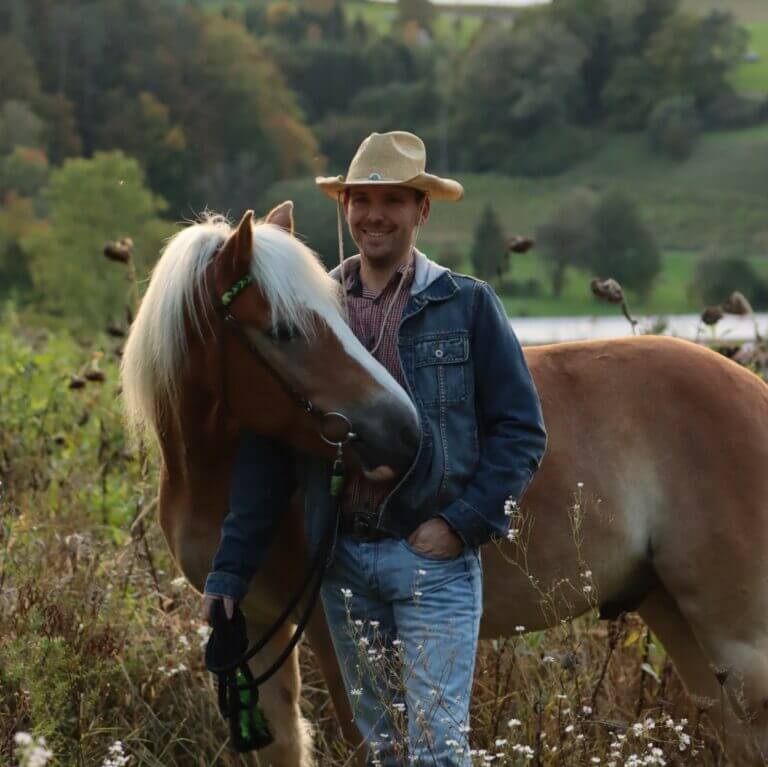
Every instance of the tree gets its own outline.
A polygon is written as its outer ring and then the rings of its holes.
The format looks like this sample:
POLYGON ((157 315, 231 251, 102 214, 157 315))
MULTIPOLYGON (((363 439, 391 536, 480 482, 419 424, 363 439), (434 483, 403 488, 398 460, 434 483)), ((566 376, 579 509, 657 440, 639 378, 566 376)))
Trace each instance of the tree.
POLYGON ((678 161, 686 159, 692 153, 699 130, 699 117, 692 97, 678 97, 664 100, 655 107, 648 118, 648 137, 651 148, 656 152, 678 161))
POLYGON ((508 258, 508 243, 492 206, 487 204, 475 230, 474 241, 470 256, 475 275, 482 279, 489 280, 501 277, 508 258))
POLYGON ((466 53, 456 90, 453 134, 464 146, 462 164, 477 171, 494 170, 516 171, 516 162, 509 159, 516 143, 530 140, 545 129, 550 130, 568 123, 582 96, 580 69, 587 55, 584 45, 561 25, 536 16, 533 22, 513 27, 495 27, 488 32, 466 53))
POLYGON ((194 163, 187 148, 187 138, 181 126, 172 122, 169 107, 163 103, 152 93, 143 90, 133 97, 121 89, 116 89, 104 95, 106 117, 96 131, 97 146, 101 149, 120 149, 140 161, 152 189, 164 197, 175 211, 184 209, 191 180, 190 170, 194 163))
POLYGON ((539 227, 536 233, 536 239, 551 285, 553 297, 559 298, 562 292, 566 271, 569 266, 584 268, 588 266, 597 237, 593 219, 598 200, 597 195, 589 189, 580 188, 571 191, 547 221, 539 227))
POLYGON ((21 247, 21 240, 35 231, 43 230, 46 225, 35 217, 33 201, 28 198, 20 197, 13 191, 5 196, 4 206, 0 208, 0 298, 14 296, 23 300, 31 288, 32 284, 28 261, 21 247))
POLYGON ((654 280, 661 268, 660 254, 652 233, 642 222, 633 203, 621 194, 614 193, 604 196, 596 207, 592 218, 595 231, 595 242, 589 258, 589 266, 598 278, 614 278, 626 288, 634 290, 643 301, 649 295, 654 280))
POLYGON ((735 289, 745 295, 755 309, 764 309, 768 304, 768 285, 757 273, 751 263, 744 258, 736 257, 708 256, 699 260, 690 287, 691 292, 706 304, 721 304, 735 289))
POLYGON ((6 153, 11 151, 18 146, 34 148, 41 148, 43 144, 43 137, 45 129, 45 123, 30 107, 27 103, 9 99, 0 106, 0 152, 6 153))
POLYGON ((0 159, 0 199, 12 191, 23 197, 34 197, 47 180, 49 172, 49 164, 45 153, 38 149, 18 146, 11 153, 0 159))
POLYGON ((435 9, 430 0, 398 0, 398 23, 405 24, 410 21, 414 21, 423 29, 430 30, 435 16, 435 9))
POLYGON ((91 159, 72 159, 53 172, 44 196, 50 209, 50 227, 22 238, 21 245, 27 260, 39 306, 44 311, 63 318, 74 327, 97 329, 110 319, 121 315, 128 292, 125 279, 101 254, 106 241, 130 236, 135 242, 134 255, 141 277, 155 260, 163 238, 170 234, 170 225, 157 218, 165 204, 145 187, 143 174, 137 161, 118 152, 98 153, 91 159))

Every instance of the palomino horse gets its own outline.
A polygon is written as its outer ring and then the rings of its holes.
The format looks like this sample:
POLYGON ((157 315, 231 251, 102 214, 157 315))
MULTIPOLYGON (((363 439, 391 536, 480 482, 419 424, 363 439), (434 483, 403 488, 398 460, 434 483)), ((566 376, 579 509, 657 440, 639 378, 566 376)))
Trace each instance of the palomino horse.
MULTIPOLYGON (((526 357, 540 394, 549 437, 547 454, 523 501, 520 540, 484 547, 484 638, 512 635, 520 624, 531 630, 554 625, 560 618, 578 615, 597 603, 606 615, 636 608, 665 645, 690 693, 713 701, 709 716, 725 725, 729 759, 736 765, 761 765, 768 748, 768 625, 768 471, 768 388, 757 376, 714 352, 682 340, 645 336, 608 341, 566 343, 526 349, 526 357), (727 688, 726 711, 720 712, 721 691, 714 667, 727 688), (592 571, 589 595, 580 589, 586 568, 592 571)), ((211 337, 191 342, 178 383, 181 432, 160 433, 164 464, 160 517, 171 548, 188 577, 199 589, 216 545, 232 455, 232 431, 216 407, 216 376, 205 385, 201 371, 219 369, 221 352, 211 337), (180 442, 187 442, 186 476, 184 480, 180 442)), ((297 705, 300 682, 295 654, 263 694, 265 712, 277 731, 277 743, 263 755, 262 763, 283 767, 304 767, 312 762, 297 705)), ((301 556, 300 520, 288 513, 263 574, 256 579, 244 605, 253 637, 286 596, 287 563, 301 556)), ((151 353, 141 335, 150 333, 170 274, 161 259, 126 348, 124 388, 134 419, 154 420, 138 399, 140 382, 151 388, 155 380, 139 378, 141 360, 151 353)), ((233 343, 226 353, 238 356, 241 381, 257 382, 245 391, 228 390, 232 410, 254 427, 278 410, 290 410, 283 392, 233 343), (258 403, 247 395, 259 386, 258 403)), ((319 609, 308 632, 347 736, 353 738, 349 707, 319 609)), ((253 289, 237 308, 243 320, 259 328, 269 325, 264 290, 253 289)), ((304 260, 282 261, 294 281, 304 280, 304 260)), ((318 378, 331 386, 341 371, 328 364, 318 378)), ((349 364, 362 374, 360 357, 339 355, 338 364, 349 364)), ((266 663, 279 648, 267 650, 259 665, 266 663)), ((311 448, 312 428, 307 425, 305 443, 311 448)), ((172 243, 163 259, 179 255, 172 243)), ((339 320, 327 319, 328 327, 339 328, 339 320)), ((254 263, 259 261, 257 226, 254 263)), ((346 398, 329 404, 343 409, 346 398)), ((233 267, 228 281, 242 273, 233 267)))
MULTIPOLYGON (((286 203, 271 212, 263 224, 254 225, 250 210, 234 230, 217 216, 183 230, 170 240, 156 266, 127 341, 122 362, 122 382, 128 423, 141 432, 145 429, 158 440, 161 457, 160 524, 173 555, 190 582, 201 591, 219 541, 222 520, 227 511, 231 470, 241 427, 282 440, 304 450, 335 455, 322 438, 341 442, 355 432, 348 451, 375 480, 404 471, 413 459, 419 440, 417 413, 409 398, 384 368, 367 353, 341 317, 336 285, 327 275, 314 254, 283 229, 292 229, 292 204, 286 203), (216 309, 222 297, 235 286, 243 293, 228 310, 241 334, 234 333, 216 309)), ((293 508, 274 551, 243 604, 250 637, 262 637, 296 588, 303 574, 301 563, 307 560, 300 514, 293 508)), ((262 707, 275 732, 275 743, 261 754, 269 765, 307 763, 310 743, 298 706, 300 692, 297 651, 260 690, 262 707)), ((320 663, 331 684, 338 671, 325 624, 314 617, 310 630, 318 646, 328 648, 320 663)), ((251 665, 256 674, 284 649, 292 628, 286 625, 251 665)), ((350 740, 358 737, 345 701, 340 698, 340 714, 350 740)))

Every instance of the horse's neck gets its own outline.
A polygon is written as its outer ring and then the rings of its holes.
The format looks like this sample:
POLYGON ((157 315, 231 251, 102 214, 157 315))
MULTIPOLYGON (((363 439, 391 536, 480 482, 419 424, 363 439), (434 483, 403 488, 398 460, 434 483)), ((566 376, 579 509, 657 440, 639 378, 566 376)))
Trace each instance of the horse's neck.
POLYGON ((160 500, 160 518, 167 536, 173 541, 176 531, 218 529, 227 509, 231 471, 236 446, 237 430, 223 415, 217 405, 211 398, 193 392, 186 394, 181 403, 178 421, 165 423, 161 445, 162 458, 160 500))

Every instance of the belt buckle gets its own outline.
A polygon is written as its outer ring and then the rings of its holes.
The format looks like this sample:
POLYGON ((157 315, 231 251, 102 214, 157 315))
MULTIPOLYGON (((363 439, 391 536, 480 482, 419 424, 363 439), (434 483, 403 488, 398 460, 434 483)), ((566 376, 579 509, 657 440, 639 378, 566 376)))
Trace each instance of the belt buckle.
POLYGON ((370 539, 374 529, 372 523, 372 519, 369 515, 361 513, 355 513, 353 516, 353 534, 356 538, 364 540, 370 539))

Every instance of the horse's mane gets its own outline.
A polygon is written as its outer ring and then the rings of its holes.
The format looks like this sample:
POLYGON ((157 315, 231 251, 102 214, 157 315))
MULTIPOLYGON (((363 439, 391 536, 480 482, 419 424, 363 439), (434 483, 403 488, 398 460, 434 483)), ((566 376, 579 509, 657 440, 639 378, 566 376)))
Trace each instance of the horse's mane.
MULTIPOLYGON (((152 432, 159 440, 162 415, 178 418, 179 377, 188 347, 188 320, 197 336, 203 337, 208 313, 200 309, 212 306, 205 290, 206 269, 212 257, 233 231, 227 219, 220 215, 205 214, 201 222, 192 224, 170 238, 153 270, 148 287, 130 331, 121 364, 122 386, 126 417, 131 432, 136 436, 152 432)), ((254 247, 251 262, 251 273, 271 307, 273 320, 288 324, 294 331, 307 336, 313 332, 313 310, 334 324, 341 320, 335 283, 328 276, 315 254, 298 240, 277 227, 265 222, 253 226, 254 247)))

